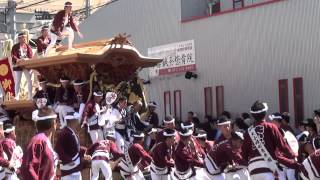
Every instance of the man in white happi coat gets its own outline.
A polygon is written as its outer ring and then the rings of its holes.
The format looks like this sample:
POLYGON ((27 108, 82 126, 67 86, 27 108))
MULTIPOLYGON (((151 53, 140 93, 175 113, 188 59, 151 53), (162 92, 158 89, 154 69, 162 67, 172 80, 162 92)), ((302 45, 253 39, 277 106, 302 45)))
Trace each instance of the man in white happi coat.
POLYGON ((9 123, 8 123, 4 125, 4 132, 5 138, 1 143, 1 147, 2 145, 4 155, 11 164, 14 164, 14 168, 8 169, 9 168, 5 168, 5 179, 12 180, 18 180, 18 178, 16 172, 21 166, 22 160, 23 152, 20 146, 17 146, 15 141, 16 137, 15 130, 15 126, 9 123))
POLYGON ((94 96, 93 100, 90 101, 86 104, 84 112, 82 117, 83 117, 81 124, 82 124, 81 127, 87 127, 91 138, 92 143, 94 143, 100 140, 102 140, 104 139, 102 126, 99 125, 99 116, 104 110, 101 105, 101 102, 103 98, 103 94, 101 91, 97 91, 93 93, 94 96))
POLYGON ((125 139, 130 137, 125 137, 127 136, 126 129, 126 124, 127 112, 126 107, 127 109, 127 98, 122 96, 118 98, 118 102, 112 109, 110 120, 111 121, 115 124, 115 136, 116 142, 118 149, 122 152, 124 152, 125 139))

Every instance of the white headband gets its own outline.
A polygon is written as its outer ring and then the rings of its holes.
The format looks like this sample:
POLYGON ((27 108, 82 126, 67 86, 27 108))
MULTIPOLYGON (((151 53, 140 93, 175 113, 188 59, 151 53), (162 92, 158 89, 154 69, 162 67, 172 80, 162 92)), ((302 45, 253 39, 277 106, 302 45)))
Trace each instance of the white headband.
POLYGON ((4 129, 4 133, 9 133, 15 130, 15 126, 11 126, 13 127, 5 130, 4 129))
POLYGON ((229 119, 228 121, 220 123, 217 123, 218 127, 220 125, 224 125, 231 124, 231 121, 229 119))
POLYGON ((134 134, 133 137, 141 138, 146 136, 142 133, 138 135, 136 134, 134 134))
POLYGON ((164 120, 163 122, 166 124, 173 123, 175 122, 175 119, 173 117, 172 120, 168 121, 164 120))
POLYGON ((99 94, 95 92, 92 94, 95 96, 99 96, 99 97, 103 96, 103 93, 99 94))
POLYGON ((194 126, 194 124, 193 123, 189 125, 185 125, 182 123, 181 122, 181 127, 182 129, 193 128, 194 126))
POLYGON ((190 128, 187 133, 184 134, 181 132, 178 133, 182 136, 191 136, 193 132, 190 128))
POLYGON ((207 134, 199 134, 193 137, 197 138, 207 137, 207 134))
POLYGON ((315 145, 315 140, 318 138, 314 138, 312 141, 312 145, 315 150, 317 150, 316 146, 315 145))
POLYGON ((79 86, 85 84, 82 82, 78 83, 74 82, 73 81, 73 85, 78 85, 79 86))
POLYGON ((282 119, 282 117, 281 116, 269 115, 269 119, 271 120, 278 119, 282 119))
POLYGON ((257 114, 268 111, 268 107, 267 103, 261 103, 265 106, 264 107, 262 110, 254 111, 250 110, 250 113, 253 114, 257 114))
POLYGON ((235 134, 240 137, 240 139, 244 140, 244 138, 243 133, 236 131, 235 134))
POLYGON ((163 136, 170 137, 175 136, 176 132, 171 133, 167 133, 165 130, 163 133, 163 136))
POLYGON ((115 133, 113 132, 108 132, 107 135, 107 137, 110 137, 114 138, 115 137, 115 133))
POLYGON ((36 98, 36 103, 44 102, 46 104, 47 103, 47 99, 45 98, 36 98))
POLYGON ((61 79, 60 80, 61 83, 65 82, 69 82, 69 80, 65 80, 61 79))
POLYGON ((152 133, 157 132, 157 129, 155 128, 153 128, 146 134, 150 135, 152 133))
POLYGON ((55 114, 53 115, 52 115, 40 117, 39 116, 37 117, 36 118, 37 121, 42 120, 55 119, 57 118, 57 115, 55 114))
POLYGON ((68 115, 63 118, 66 120, 79 120, 80 118, 80 114, 79 113, 75 113, 72 115, 68 115))

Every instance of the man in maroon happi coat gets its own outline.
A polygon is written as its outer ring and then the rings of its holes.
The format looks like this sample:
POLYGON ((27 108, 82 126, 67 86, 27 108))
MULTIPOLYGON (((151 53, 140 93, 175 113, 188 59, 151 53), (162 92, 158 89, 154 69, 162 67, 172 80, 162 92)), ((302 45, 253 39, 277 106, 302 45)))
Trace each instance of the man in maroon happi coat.
POLYGON ((139 168, 139 163, 143 160, 149 163, 150 164, 152 160, 152 157, 145 151, 143 147, 144 137, 145 136, 142 132, 138 131, 137 131, 133 133, 133 137, 134 139, 132 144, 125 147, 124 150, 124 154, 125 158, 119 163, 119 167, 122 178, 126 179, 130 178, 138 180, 143 180, 144 178, 143 174, 139 168))
POLYGON ((56 122, 57 116, 52 109, 48 108, 44 108, 39 111, 36 123, 37 133, 36 135, 32 137, 28 144, 23 156, 22 165, 20 169, 23 179, 32 180, 56 180, 56 166, 58 162, 58 159, 56 154, 53 150, 51 142, 50 143, 51 139, 56 127, 56 122))
POLYGON ((152 151, 151 153, 153 160, 151 164, 150 171, 151 169, 151 178, 154 180, 170 180, 171 173, 172 169, 174 166, 174 162, 173 158, 174 154, 174 149, 175 137, 176 131, 173 129, 166 129, 163 131, 163 135, 165 138, 164 142, 162 142, 158 143, 152 151))
POLYGON ((36 45, 37 43, 37 52, 38 58, 43 57, 45 54, 47 46, 49 45, 51 40, 49 34, 49 27, 47 26, 43 26, 41 30, 41 36, 37 38, 36 45))
POLYGON ((279 130, 279 128, 275 125, 266 121, 265 119, 268 108, 267 104, 258 101, 253 104, 250 112, 255 121, 252 127, 250 127, 244 136, 244 143, 242 147, 242 153, 244 160, 249 161, 248 170, 249 170, 251 179, 256 180, 265 180, 277 177, 278 172, 282 171, 278 168, 278 163, 282 164, 289 168, 300 170, 301 165, 297 163, 294 159, 290 159, 286 157, 294 157, 295 155, 285 141, 279 130), (259 143, 258 147, 254 143, 259 143), (266 161, 267 159, 272 161, 266 161))
MULTIPOLYGON (((109 162, 112 160, 119 160, 118 158, 124 157, 123 153, 119 151, 115 142, 111 140, 105 139, 107 140, 102 140, 95 143, 91 145, 88 149, 86 153, 92 157, 92 161, 91 165, 92 169, 92 180, 98 180, 99 176, 99 171, 101 170, 103 174, 105 179, 112 179, 112 170, 109 162)), ((107 136, 113 136, 114 138, 114 132, 109 131, 107 136)))
POLYGON ((180 139, 174 154, 175 158, 175 169, 174 174, 175 178, 180 179, 209 179, 209 178, 204 170, 204 160, 205 154, 201 147, 195 141, 192 137, 193 132, 192 128, 185 127, 185 125, 183 125, 182 129, 179 133, 180 135, 180 139))
POLYGON ((31 100, 32 98, 32 87, 31 74, 29 70, 20 68, 21 67, 16 67, 16 63, 19 61, 23 61, 25 60, 32 59, 33 55, 33 53, 31 47, 26 41, 26 34, 22 33, 19 33, 18 36, 18 40, 19 42, 13 46, 11 52, 13 68, 15 72, 15 93, 16 99, 19 99, 20 85, 21 81, 22 73, 24 74, 27 80, 28 88, 28 99, 31 100))
POLYGON ((57 138, 55 149, 58 155, 61 162, 60 166, 61 172, 61 180, 67 180, 71 179, 76 180, 82 180, 81 173, 82 168, 81 161, 82 158, 88 159, 91 157, 85 156, 84 157, 86 149, 85 147, 81 147, 80 144, 79 139, 75 131, 77 127, 78 129, 79 123, 79 119, 80 117, 78 113, 74 112, 69 112, 65 117, 65 121, 67 122, 67 126, 62 129, 57 138))
POLYGON ((46 55, 49 53, 50 49, 54 47, 55 46, 58 39, 59 38, 63 38, 68 35, 68 49, 72 49, 72 47, 74 39, 74 32, 77 32, 80 38, 83 38, 83 36, 79 30, 78 26, 75 21, 74 17, 72 14, 72 3, 70 2, 66 2, 64 6, 64 10, 59 11, 55 16, 53 21, 52 23, 52 27, 50 31, 50 35, 51 41, 50 43, 46 49, 46 55))

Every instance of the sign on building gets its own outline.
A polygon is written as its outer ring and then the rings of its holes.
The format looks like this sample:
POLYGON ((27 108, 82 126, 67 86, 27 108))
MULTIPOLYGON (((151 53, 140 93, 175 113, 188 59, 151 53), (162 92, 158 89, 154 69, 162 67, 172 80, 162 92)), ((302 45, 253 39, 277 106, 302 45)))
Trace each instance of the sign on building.
POLYGON ((153 77, 171 74, 184 72, 188 71, 192 71, 196 70, 195 50, 194 41, 195 40, 187 40, 189 41, 184 41, 175 43, 148 48, 148 56, 158 58, 163 58, 163 59, 162 63, 158 64, 158 65, 152 68, 150 68, 150 76, 153 77))

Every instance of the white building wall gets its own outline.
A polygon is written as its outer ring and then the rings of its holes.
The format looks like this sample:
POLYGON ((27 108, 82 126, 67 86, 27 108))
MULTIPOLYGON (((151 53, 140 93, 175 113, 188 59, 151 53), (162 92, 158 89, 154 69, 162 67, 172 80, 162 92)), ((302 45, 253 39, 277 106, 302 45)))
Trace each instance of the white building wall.
POLYGON ((310 0, 306 1, 298 0, 283 1, 258 7, 184 23, 180 23, 180 0, 122 0, 101 9, 85 21, 81 26, 86 41, 104 38, 109 38, 121 32, 126 32, 132 35, 131 39, 135 45, 143 54, 147 55, 147 48, 179 41, 194 39, 195 43, 198 80, 186 80, 183 74, 174 75, 150 80, 152 85, 147 85, 151 99, 157 102, 160 106, 158 110, 160 117, 163 117, 164 91, 170 90, 173 107, 173 90, 182 90, 182 111, 185 119, 187 111, 192 110, 198 113, 200 117, 204 117, 204 87, 213 86, 213 102, 215 106, 215 86, 224 85, 225 109, 233 113, 240 113, 248 110, 252 103, 258 99, 269 102, 270 112, 279 111, 278 96, 278 79, 289 79, 289 96, 290 112, 294 115, 292 77, 303 77, 305 117, 311 117, 313 109, 320 107, 320 95, 319 91, 320 81, 319 65, 320 49, 320 37, 319 33, 320 25, 320 0, 310 0))

